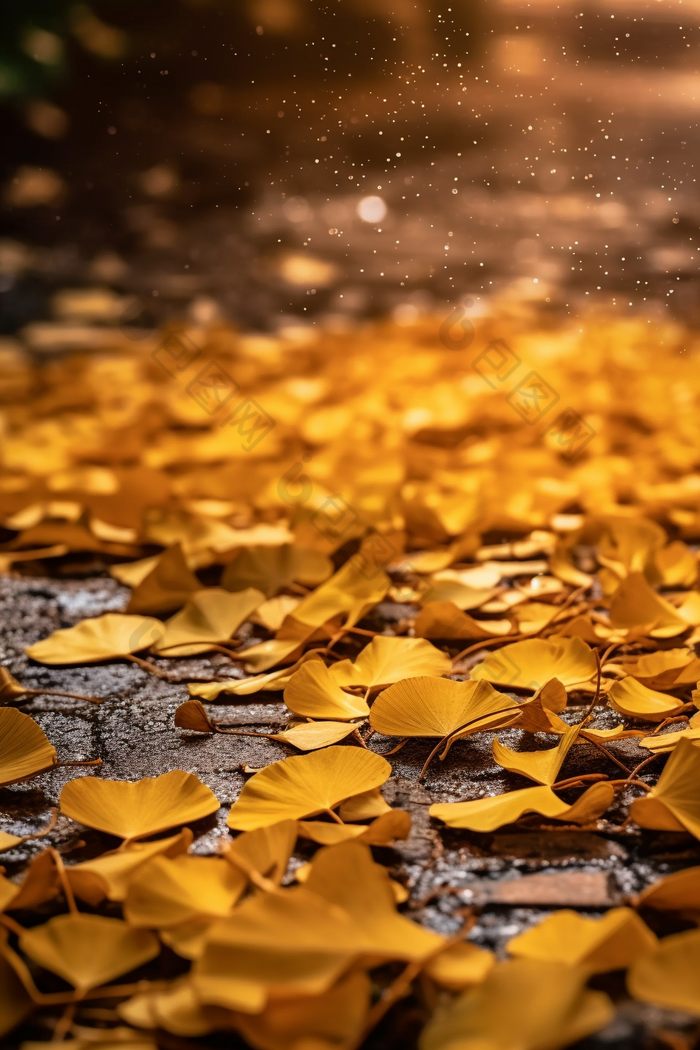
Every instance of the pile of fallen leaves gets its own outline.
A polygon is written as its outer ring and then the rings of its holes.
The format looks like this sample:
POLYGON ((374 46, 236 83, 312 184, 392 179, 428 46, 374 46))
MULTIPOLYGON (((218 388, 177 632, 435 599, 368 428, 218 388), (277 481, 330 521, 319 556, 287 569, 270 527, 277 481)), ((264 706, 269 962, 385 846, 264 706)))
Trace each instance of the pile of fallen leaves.
MULTIPOLYGON (((10 787, 63 765, 88 766, 65 785, 41 838, 59 819, 104 833, 121 845, 77 864, 48 845, 16 881, 0 876, 0 1035, 42 1010, 71 1048, 182 1046, 232 1031, 260 1050, 355 1050, 391 1010, 409 1000, 422 1018, 421 1050, 553 1050, 601 1030, 612 1020, 620 988, 599 976, 626 970, 626 992, 635 999, 700 1017, 700 868, 680 869, 598 919, 561 909, 510 941, 503 960, 469 941, 469 914, 459 934, 448 939, 402 914, 412 891, 376 860, 411 831, 410 815, 384 800, 393 756, 413 737, 425 743, 419 779, 452 750, 469 775, 471 735, 489 734, 495 763, 531 784, 493 797, 475 793, 429 809, 437 826, 487 833, 523 820, 526 828, 606 830, 633 826, 700 838, 700 592, 700 387, 687 333, 632 323, 545 332, 487 320, 472 349, 445 350, 434 323, 250 338, 226 330, 165 332, 156 343, 115 338, 113 348, 33 360, 15 346, 1 352, 1 571, 76 576, 108 572, 131 589, 128 606, 56 631, 26 650, 33 662, 54 667, 125 660, 166 679, 173 660, 217 654, 209 681, 197 675, 175 717, 173 733, 244 734, 219 719, 220 705, 272 690, 284 697, 289 725, 271 735, 290 755, 250 774, 226 821, 232 833, 215 857, 192 853, 193 825, 219 811, 219 800, 192 772, 177 770, 135 782, 101 778, 98 754, 86 764, 59 755, 38 724, 18 708, 39 691, 26 688, 5 667, 0 674, 0 786, 10 787), (523 385, 519 402, 487 346, 516 356, 586 428, 580 450, 533 412, 523 385), (600 770, 581 773, 576 751, 595 747, 600 770), (502 729, 518 730, 517 750, 498 739, 502 729), (301 840, 310 860, 292 859, 301 840)), ((0 828, 0 850, 24 841, 0 828)), ((76 706, 110 699, 75 695, 76 706)))

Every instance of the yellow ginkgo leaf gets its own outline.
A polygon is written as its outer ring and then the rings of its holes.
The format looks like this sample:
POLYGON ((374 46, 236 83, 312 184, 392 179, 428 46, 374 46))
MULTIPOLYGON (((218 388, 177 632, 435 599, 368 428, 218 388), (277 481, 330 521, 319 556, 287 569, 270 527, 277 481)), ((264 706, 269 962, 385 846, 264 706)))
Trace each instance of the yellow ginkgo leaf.
POLYGON ((245 899, 232 916, 215 922, 207 934, 205 950, 192 967, 192 981, 200 1002, 254 1014, 263 1011, 271 990, 278 996, 321 994, 332 986, 353 960, 365 953, 370 948, 366 936, 342 909, 302 886, 295 886, 281 893, 261 893, 245 899))
POLYGON ((0 1038, 4 1037, 20 1024, 32 1011, 33 1005, 29 995, 12 967, 2 953, 2 944, 7 940, 7 931, 3 929, 0 933, 0 1038))
POLYGON ((208 651, 211 645, 226 641, 231 638, 238 628, 263 601, 262 592, 250 589, 240 591, 233 594, 221 588, 212 588, 198 591, 190 597, 184 608, 164 623, 165 633, 153 648, 159 655, 176 657, 196 655, 208 651))
POLYGON ((316 821, 300 821, 298 825, 299 835, 321 845, 334 845, 353 840, 359 841, 376 846, 389 846, 397 839, 407 839, 411 829, 411 817, 406 811, 398 809, 389 809, 389 811, 379 816, 368 825, 348 823, 344 824, 316 821))
POLYGON ((293 820, 284 820, 275 824, 239 835, 234 841, 223 844, 223 857, 238 869, 246 873, 255 872, 275 884, 280 884, 285 873, 297 839, 297 822, 293 820))
POLYGON ((513 630, 510 620, 484 620, 478 621, 459 609, 452 601, 442 601, 432 600, 424 605, 414 624, 414 630, 416 637, 431 639, 448 639, 473 640, 504 636, 513 630))
POLYGON ((430 815, 455 828, 463 828, 480 832, 490 832, 518 820, 527 813, 536 813, 546 817, 573 823, 586 824, 598 818, 611 804, 614 798, 614 788, 608 783, 596 783, 587 789, 573 805, 566 804, 547 786, 530 787, 496 796, 489 796, 471 801, 455 803, 437 803, 430 807, 430 815))
POLYGON ((551 786, 556 783, 561 768, 569 751, 578 738, 579 727, 575 726, 568 729, 554 748, 538 751, 516 752, 501 744, 498 739, 494 739, 492 745, 493 756, 497 764, 511 772, 518 773, 542 785, 551 786))
POLYGON ((199 697, 207 701, 216 701, 220 696, 235 695, 252 695, 264 690, 270 690, 274 691, 285 689, 293 674, 307 661, 319 661, 320 658, 313 650, 302 655, 296 663, 278 670, 241 679, 210 683, 188 683, 188 690, 191 695, 199 697))
POLYGON ((20 949, 36 963, 61 977, 80 992, 101 986, 155 958, 160 950, 158 939, 149 931, 132 929, 122 920, 95 915, 65 914, 56 916, 44 924, 25 931, 19 938, 20 949))
POLYGON ((131 926, 151 929, 171 926, 196 920, 208 920, 227 915, 246 889, 247 880, 243 873, 221 857, 206 857, 183 854, 174 858, 156 856, 140 868, 130 880, 124 907, 124 917, 131 926))
POLYGON ((610 611, 610 623, 613 628, 625 628, 642 627, 647 628, 653 637, 672 637, 688 629, 689 623, 672 605, 656 593, 640 572, 632 572, 622 581, 612 600, 610 611))
POLYGON ((193 774, 180 770, 173 770, 154 778, 147 777, 135 782, 101 779, 93 777, 78 778, 67 783, 61 792, 60 801, 61 812, 80 823, 127 840, 147 837, 178 825, 194 822, 215 813, 219 808, 219 802, 211 791, 193 774))
POLYGON ((641 718, 647 721, 661 721, 675 714, 684 707, 684 702, 670 695, 651 690, 633 677, 628 677, 613 683, 607 694, 610 705, 613 709, 624 715, 641 718))
POLYGON ((457 737, 512 724, 519 716, 519 705, 511 698, 498 692, 487 682, 458 682, 450 679, 431 677, 415 677, 396 683, 379 694, 371 709, 370 722, 373 729, 387 736, 442 738, 461 729, 457 737))
POLYGON ((330 668, 331 675, 339 686, 356 686, 375 689, 409 678, 428 675, 441 675, 451 670, 451 659, 426 640, 375 636, 354 661, 348 660, 339 661, 330 668))
POLYGON ((684 917, 690 918, 696 922, 700 919, 700 867, 695 866, 675 872, 653 883, 637 897, 634 903, 636 908, 650 908, 661 911, 679 912, 684 917))
POLYGON ((534 927, 515 937, 507 945, 508 952, 514 956, 545 960, 578 967, 591 974, 626 968, 636 959, 656 948, 659 940, 631 908, 620 907, 612 909, 599 919, 593 919, 568 909, 559 910, 534 927))
POLYGON ((370 1004, 371 985, 366 973, 350 973, 322 995, 287 998, 275 998, 269 1001, 262 1012, 255 1014, 236 1013, 233 1023, 238 1032, 250 1045, 266 1050, 289 1050, 293 1048, 313 1050, 325 1050, 354 1044, 360 1035, 370 1004))
POLYGON ((269 598, 293 583, 300 583, 311 588, 327 580, 333 574, 333 564, 328 556, 318 551, 296 547, 288 544, 276 547, 264 546, 245 548, 227 565, 220 584, 229 591, 239 591, 249 588, 255 588, 269 598))
POLYGON ((295 611, 295 619, 303 624, 319 627, 338 616, 343 616, 346 626, 354 626, 366 613, 383 599, 390 587, 390 578, 382 571, 377 572, 376 567, 359 552, 350 559, 330 578, 305 597, 295 611))
POLYGON ((29 716, 13 708, 0 708, 0 785, 8 785, 23 781, 48 770, 58 762, 55 749, 50 743, 40 726, 29 716))
POLYGON ((492 952, 481 948, 475 944, 464 941, 452 945, 428 961, 423 972, 440 986, 454 992, 461 991, 480 983, 495 964, 496 960, 492 952))
POLYGON ((289 728, 270 735, 270 738, 292 746, 304 752, 308 752, 333 745, 356 732, 356 726, 332 721, 320 721, 318 722, 301 722, 293 725, 289 728))
POLYGON ((105 899, 112 901, 121 901, 125 899, 129 883, 142 866, 158 855, 173 857, 186 852, 194 838, 190 829, 184 828, 178 835, 146 843, 136 842, 127 847, 101 854, 97 857, 65 868, 66 876, 76 897, 95 907, 105 899))
POLYGON ((282 663, 297 663, 302 656, 305 645, 315 639, 326 638, 330 635, 322 626, 318 627, 301 622, 296 616, 297 609, 294 616, 288 615, 274 638, 254 645, 244 650, 239 657, 245 661, 246 670, 250 672, 266 671, 282 663))
POLYGON ((700 840, 700 749, 689 740, 680 740, 671 754, 656 784, 648 794, 633 801, 630 808, 630 816, 639 826, 659 830, 681 831, 686 830, 700 840))
POLYGON ((363 932, 373 955, 384 960, 396 959, 411 960, 425 958, 440 946, 442 938, 397 913, 395 898, 386 869, 373 861, 369 847, 365 844, 352 841, 321 849, 314 857, 309 875, 305 882, 307 888, 343 910, 363 932))
POLYGON ((190 596, 201 588, 201 583, 188 564, 181 545, 175 542, 158 556, 150 570, 134 587, 127 609, 129 613, 167 614, 182 607, 190 596))
POLYGON ((491 654, 471 672, 471 679, 489 681, 500 686, 519 688, 535 691, 555 677, 566 687, 587 688, 594 689, 597 666, 593 652, 581 639, 574 637, 551 640, 530 639, 510 644, 491 654))
POLYGON ((696 682, 700 677, 700 658, 694 656, 690 649, 672 649, 647 653, 635 658, 621 660, 619 666, 629 675, 639 680, 650 689, 672 689, 696 682))
POLYGON ((628 990, 636 1000, 700 1016, 700 929, 674 934, 661 940, 655 952, 644 956, 633 963, 627 975, 628 990))
POLYGON ((149 617, 116 613, 108 613, 98 617, 85 619, 74 627, 57 630, 47 638, 27 648, 27 655, 38 662, 50 665, 61 665, 91 663, 127 656, 158 643, 164 634, 164 626, 159 620, 149 617))
POLYGON ((653 556, 653 567, 659 574, 661 585, 667 587, 691 587, 696 583, 698 575, 698 563, 696 557, 686 544, 677 540, 672 542, 665 547, 656 551, 653 556))
POLYGON ((673 751, 678 744, 683 740, 689 740, 697 745, 700 744, 700 725, 692 728, 687 728, 680 731, 647 736, 639 741, 639 746, 643 747, 654 753, 665 753, 673 751))
POLYGON ((462 582, 458 577, 449 570, 434 575, 431 579, 431 589, 429 593, 431 601, 450 604, 462 611, 479 609, 492 599, 498 595, 498 590, 492 587, 483 587, 471 586, 462 582))
MULTIPOLYGON (((182 1038, 196 1038, 209 1034, 217 1027, 197 998, 189 976, 184 976, 164 986, 157 984, 123 1002, 119 1003, 116 1009, 120 1018, 136 1028, 143 1029, 161 1029, 182 1038)), ((114 1050, 124 1050, 123 1046, 114 1050)))
POLYGON ((391 773, 391 766, 385 759, 369 750, 351 747, 333 746, 307 755, 294 756, 272 764, 253 776, 244 786, 238 801, 233 804, 227 819, 228 827, 240 830, 251 830, 268 826, 284 819, 300 819, 324 813, 330 815, 339 803, 352 796, 380 786, 388 779, 391 773))
POLYGON ((300 598, 287 595, 280 595, 265 601, 248 617, 252 623, 265 627, 269 631, 278 631, 287 616, 293 613, 300 603, 300 598))
POLYGON ((613 1017, 614 1007, 606 993, 585 989, 586 973, 576 968, 534 959, 515 959, 495 965, 487 974, 483 981, 434 1014, 419 1037, 419 1050, 551 1050, 577 1042, 604 1027, 613 1017))
POLYGON ((284 690, 284 700, 288 708, 297 715, 321 719, 348 720, 367 717, 369 713, 369 707, 363 698, 343 691, 321 659, 307 661, 294 672, 284 690))

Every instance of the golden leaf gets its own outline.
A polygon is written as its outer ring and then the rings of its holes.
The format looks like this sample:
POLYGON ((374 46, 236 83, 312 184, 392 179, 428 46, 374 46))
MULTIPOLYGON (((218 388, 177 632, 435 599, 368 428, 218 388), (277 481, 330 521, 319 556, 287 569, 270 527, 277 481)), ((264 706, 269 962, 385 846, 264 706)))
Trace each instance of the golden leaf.
POLYGON ((613 683, 607 694, 608 699, 612 708, 622 714, 643 719, 647 721, 661 721, 675 714, 684 706, 684 702, 676 698, 650 689, 634 678, 629 677, 613 683))
POLYGON ((503 636, 512 631, 512 623, 508 620, 488 620, 478 621, 459 609, 452 601, 432 600, 424 605, 414 624, 415 636, 422 638, 471 640, 503 636))
POLYGON ((333 574, 333 564, 327 555, 314 550, 300 548, 288 544, 275 547, 246 547, 226 566, 220 585, 230 591, 240 591, 246 588, 253 588, 263 592, 265 597, 272 598, 281 590, 296 582, 306 586, 314 586, 322 583, 333 574))
POLYGON ((515 752, 501 744, 498 739, 494 739, 492 746, 493 756, 497 764, 508 770, 529 778, 539 784, 551 787, 557 781, 560 770, 571 748, 579 737, 579 727, 575 726, 567 729, 558 744, 553 748, 541 751, 523 752, 515 752))
POLYGON ((219 802, 210 790, 193 774, 180 770, 173 770, 154 778, 147 777, 135 782, 101 779, 90 777, 78 778, 67 783, 61 792, 60 801, 61 812, 77 822, 127 840, 144 838, 178 825, 194 822, 214 813, 219 809, 219 802))
POLYGON ((630 816, 639 826, 660 830, 681 831, 686 830, 700 840, 700 749, 689 740, 685 739, 679 742, 667 762, 654 788, 645 796, 634 800, 630 807, 630 816))
POLYGON ((285 873, 297 839, 297 822, 293 820, 284 820, 275 824, 239 835, 234 841, 225 844, 223 854, 224 858, 244 872, 256 872, 276 884, 280 883, 285 873))
POLYGON ((676 732, 647 736, 639 741, 639 746, 643 747, 654 753, 663 753, 672 751, 683 740, 688 740, 692 742, 700 741, 700 725, 693 728, 689 728, 676 732))
POLYGON ((515 959, 495 965, 480 984, 465 992, 452 1003, 434 1014, 420 1036, 418 1050, 551 1050, 574 1043, 604 1027, 613 1017, 614 1009, 606 993, 585 989, 585 972, 555 963, 529 959, 515 959))
POLYGON ((0 708, 0 785, 7 785, 21 782, 48 770, 58 762, 55 749, 50 743, 43 731, 31 717, 13 708, 0 708))
POLYGON ((629 574, 621 583, 612 600, 610 611, 610 623, 613 628, 623 628, 642 627, 648 628, 652 637, 671 637, 681 633, 689 628, 689 622, 680 615, 673 606, 654 591, 641 573, 635 572, 629 574))
POLYGON ((238 800, 231 808, 227 821, 229 827, 241 830, 251 830, 268 826, 284 819, 300 819, 323 813, 330 814, 339 803, 352 796, 379 786, 387 780, 391 773, 391 766, 387 761, 369 750, 349 747, 333 746, 307 755, 291 757, 272 764, 253 776, 244 786, 238 800))
POLYGON ((4 1037, 20 1024, 32 1011, 33 1005, 27 992, 12 967, 2 953, 2 947, 7 938, 7 931, 3 930, 0 933, 0 1038, 4 1037))
POLYGON ((369 713, 369 707, 363 698, 344 692, 322 660, 318 659, 306 661, 291 675, 284 691, 284 702, 291 711, 298 715, 322 719, 348 720, 366 717, 369 713))
POLYGON ((173 858, 157 856, 140 867, 130 880, 124 906, 124 917, 131 926, 151 929, 171 926, 198 920, 208 920, 227 915, 244 892, 247 881, 242 872, 222 858, 183 854, 173 858))
POLYGON ((456 738, 485 730, 512 724, 519 716, 519 705, 511 698, 496 691, 489 683, 469 681, 459 682, 449 679, 430 677, 416 677, 399 682, 380 693, 370 711, 370 725, 378 732, 388 736, 442 738, 466 725, 456 738))
POLYGON ((161 949, 158 940, 152 933, 142 930, 133 930, 122 920, 95 915, 67 914, 56 916, 44 924, 25 931, 19 938, 20 949, 39 965, 61 977, 80 992, 101 986, 155 958, 161 949))
POLYGON ((700 867, 690 867, 673 873, 653 883, 638 896, 634 902, 635 908, 650 908, 662 911, 678 912, 696 922, 700 919, 700 867))
POLYGON ((174 857, 186 852, 194 838, 190 829, 185 828, 177 835, 151 842, 136 842, 126 847, 104 853, 92 859, 65 868, 66 876, 75 896, 96 908, 105 898, 111 901, 121 901, 125 899, 130 881, 139 870, 154 857, 159 855, 174 857))
POLYGON ((504 687, 519 688, 536 691, 555 676, 565 687, 588 688, 592 690, 597 667, 593 653, 583 641, 576 637, 553 640, 530 639, 510 644, 491 654, 470 673, 473 680, 485 680, 504 687))
POLYGON ((407 961, 425 958, 440 946, 441 938, 397 913, 395 899, 388 874, 382 866, 374 863, 368 845, 353 841, 321 849, 314 857, 305 886, 331 904, 342 908, 366 937, 369 952, 379 960, 402 959, 407 961))
POLYGON ((365 973, 352 973, 342 978, 322 995, 271 999, 263 1012, 256 1014, 235 1014, 234 1026, 249 1043, 260 1050, 302 1050, 305 1046, 312 1050, 328 1050, 350 1044, 359 1036, 370 1005, 371 984, 365 973))
POLYGON ((330 667, 330 673, 338 686, 355 686, 375 689, 409 678, 426 675, 441 675, 451 670, 451 661, 447 655, 425 640, 375 636, 354 661, 342 660, 330 667))
POLYGON ((700 929, 671 935, 659 942, 656 951, 633 962, 627 976, 627 984, 630 994, 638 1000, 700 1016, 700 990, 699 986, 700 964, 700 929))
POLYGON ((254 609, 262 603, 263 597, 260 591, 248 589, 233 594, 220 588, 212 588, 198 591, 190 597, 182 610, 166 621, 164 635, 153 647, 153 651, 162 656, 182 657, 200 654, 208 651, 211 646, 229 640, 254 609))
POLYGON ((538 924, 508 942, 507 949, 512 955, 576 966, 591 974, 626 968, 638 958, 656 949, 658 939, 632 909, 621 907, 612 909, 599 919, 593 919, 568 909, 559 910, 538 924))
POLYGON ((611 804, 614 798, 614 788, 608 783, 597 783, 588 788, 572 806, 565 803, 547 786, 532 787, 466 802, 433 804, 430 808, 430 815, 439 819, 451 827, 483 832, 489 832, 516 821, 528 813, 536 813, 546 817, 574 823, 586 824, 598 818, 611 804))
POLYGON ((129 613, 148 613, 165 614, 181 608, 192 594, 201 589, 202 585, 187 563, 181 544, 175 543, 158 556, 151 569, 137 584, 133 589, 127 609, 129 613))
POLYGON ((352 961, 366 952, 370 946, 363 932, 342 909, 302 886, 295 886, 281 893, 260 893, 243 901, 232 916, 215 922, 208 931, 204 953, 192 965, 192 983, 201 1002, 258 1015, 266 1005, 269 995, 282 996, 321 994, 332 986, 352 961))
POLYGON ((455 943, 428 961, 423 972, 439 985, 451 991, 462 991, 482 981, 497 962, 493 953, 467 941, 455 943))
POLYGON ((57 630, 47 638, 26 648, 27 655, 38 662, 50 665, 93 663, 129 655, 156 644, 164 635, 164 625, 157 619, 136 615, 128 615, 117 613, 108 613, 101 616, 83 620, 74 627, 57 630))
POLYGON ((356 732, 356 726, 332 721, 317 721, 319 722, 298 723, 282 731, 270 735, 270 738, 286 744, 290 744, 301 751, 308 752, 333 745, 356 732))

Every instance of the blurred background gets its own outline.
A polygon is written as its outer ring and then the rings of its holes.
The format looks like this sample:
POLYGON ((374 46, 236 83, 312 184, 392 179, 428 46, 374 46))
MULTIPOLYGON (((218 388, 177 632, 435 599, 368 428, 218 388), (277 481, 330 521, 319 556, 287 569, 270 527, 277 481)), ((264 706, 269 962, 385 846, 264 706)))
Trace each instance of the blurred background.
POLYGON ((228 0, 5 0, 0 15, 0 114, 3 148, 0 163, 0 331, 35 347, 79 340, 76 321, 142 329, 171 318, 204 325, 221 317, 244 329, 275 331, 288 325, 350 324, 358 319, 392 314, 399 323, 470 300, 475 313, 504 301, 523 303, 552 321, 590 311, 695 321, 699 311, 700 198, 697 186, 700 0, 228 0))

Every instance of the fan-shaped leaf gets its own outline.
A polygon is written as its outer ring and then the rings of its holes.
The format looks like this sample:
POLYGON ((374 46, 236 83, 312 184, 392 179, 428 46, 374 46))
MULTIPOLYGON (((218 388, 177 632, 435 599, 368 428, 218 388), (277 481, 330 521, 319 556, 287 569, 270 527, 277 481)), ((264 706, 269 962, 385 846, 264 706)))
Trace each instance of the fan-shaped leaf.
POLYGON ((355 661, 343 660, 330 667, 330 673, 339 686, 358 686, 366 689, 386 686, 404 679, 428 675, 441 675, 451 670, 450 658, 426 640, 376 636, 362 651, 355 661))
POLYGON ((227 822, 229 827, 242 830, 251 830, 268 826, 284 819, 298 819, 332 811, 344 799, 380 786, 391 775, 391 766, 386 760, 368 750, 349 747, 333 746, 307 755, 295 756, 272 764, 253 776, 244 786, 239 799, 231 808, 227 822))
POLYGON ((579 967, 591 974, 626 968, 638 958, 656 949, 658 939, 631 908, 613 908, 597 920, 568 909, 562 909, 508 942, 507 949, 512 955, 555 962, 579 967))
POLYGON ((555 676, 565 687, 592 688, 597 671, 597 666, 592 650, 580 639, 575 637, 552 640, 530 639, 513 643, 491 654, 471 672, 471 679, 489 681, 503 687, 513 687, 536 691, 555 676))
POLYGON ((348 720, 367 717, 369 709, 365 700, 343 691, 324 663, 319 659, 306 661, 290 678, 284 690, 284 701, 291 711, 298 715, 322 719, 348 720))
POLYGON ((61 665, 91 663, 122 657, 157 644, 164 635, 164 626, 159 620, 139 615, 128 615, 117 613, 108 613, 98 617, 85 619, 74 627, 57 630, 47 638, 27 648, 27 655, 38 662, 50 665, 61 665))
POLYGON ((498 692, 487 682, 458 682, 448 679, 432 677, 417 677, 398 682, 380 693, 372 707, 369 723, 376 731, 388 736, 443 738, 468 723, 473 722, 459 736, 512 724, 519 716, 519 705, 511 698, 498 692))
POLYGON ((537 813, 544 816, 573 823, 586 824, 598 818, 611 804, 614 798, 614 788, 608 783, 597 783, 588 788, 572 806, 564 802, 547 786, 532 787, 466 802, 433 804, 430 808, 430 815, 441 820, 449 826, 483 832, 489 832, 518 820, 527 813, 537 813))
POLYGON ((13 708, 0 708, 0 785, 6 785, 20 782, 46 771, 57 763, 56 749, 51 745, 43 731, 31 717, 13 708))
POLYGON ((135 839, 147 837, 177 825, 194 822, 214 813, 219 809, 218 801, 211 791, 194 775, 181 770, 174 770, 154 778, 146 778, 133 782, 86 777, 72 780, 63 788, 60 798, 61 812, 78 822, 124 839, 135 839))

